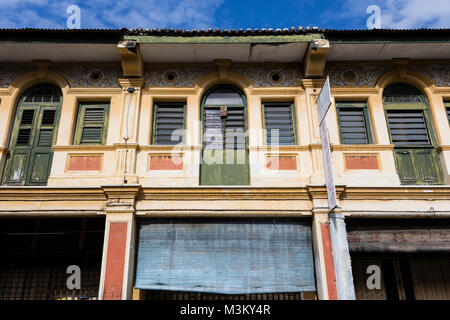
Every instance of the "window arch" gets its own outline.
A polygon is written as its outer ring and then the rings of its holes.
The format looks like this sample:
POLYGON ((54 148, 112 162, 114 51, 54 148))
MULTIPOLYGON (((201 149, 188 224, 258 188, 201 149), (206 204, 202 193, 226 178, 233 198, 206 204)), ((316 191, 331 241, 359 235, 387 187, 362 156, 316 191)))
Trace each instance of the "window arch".
POLYGON ((245 103, 242 94, 235 88, 231 86, 225 86, 222 85, 211 88, 205 95, 204 100, 204 105, 244 105, 245 103))
POLYGON ((59 87, 49 83, 43 83, 30 88, 23 93, 18 102, 8 148, 10 152, 9 156, 6 162, 3 178, 3 183, 9 185, 46 185, 50 171, 53 155, 52 146, 56 141, 56 137, 62 100, 62 93, 59 87))
POLYGON ((60 88, 52 84, 48 83, 45 83, 34 86, 29 89, 22 95, 21 102, 28 103, 37 103, 41 102, 48 103, 60 103, 62 95, 60 88))
POLYGON ((386 87, 383 93, 383 101, 391 142, 394 146, 394 156, 398 175, 402 184, 443 184, 443 173, 436 147, 436 142, 434 136, 434 132, 427 99, 418 89, 408 83, 394 83, 386 87))
POLYGON ((427 99, 418 89, 411 85, 406 83, 394 83, 389 85, 384 89, 383 96, 383 101, 386 103, 422 103, 427 104, 427 99))

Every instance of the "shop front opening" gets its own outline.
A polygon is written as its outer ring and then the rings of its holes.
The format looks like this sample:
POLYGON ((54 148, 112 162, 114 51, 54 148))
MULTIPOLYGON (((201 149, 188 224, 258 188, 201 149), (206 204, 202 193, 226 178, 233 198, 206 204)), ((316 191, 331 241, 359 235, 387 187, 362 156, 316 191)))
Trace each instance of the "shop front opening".
POLYGON ((347 225, 349 248, 351 254, 353 275, 356 296, 358 300, 450 300, 450 221, 439 219, 430 220, 414 219, 398 219, 387 221, 373 219, 359 220, 349 220, 347 225))
POLYGON ((101 218, 27 218, 17 219, 2 218, 0 225, 0 300, 96 300, 98 296, 105 221, 101 218), (80 270, 80 289, 73 288, 69 289, 67 285, 68 277, 73 273, 67 273, 67 268, 72 265, 78 266, 80 270))
POLYGON ((230 219, 226 220, 208 219, 197 220, 189 219, 157 219, 149 221, 143 220, 140 225, 135 289, 145 290, 144 298, 154 300, 287 300, 314 299, 316 290, 315 283, 310 221, 283 219, 230 219))

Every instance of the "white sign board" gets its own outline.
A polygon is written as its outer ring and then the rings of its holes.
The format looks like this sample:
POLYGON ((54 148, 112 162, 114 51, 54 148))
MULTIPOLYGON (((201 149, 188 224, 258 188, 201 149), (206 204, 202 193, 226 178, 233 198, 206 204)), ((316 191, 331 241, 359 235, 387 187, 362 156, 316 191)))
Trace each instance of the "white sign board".
POLYGON ((328 132, 326 122, 323 122, 320 126, 321 137, 322 147, 323 160, 324 164, 324 171, 326 183, 329 209, 330 211, 334 210, 337 206, 337 202, 335 186, 333 172, 331 154, 330 146, 328 136, 328 132))
POLYGON ((329 80, 328 76, 320 93, 317 101, 318 105, 319 117, 321 139, 324 167, 324 172, 326 183, 329 209, 330 211, 334 210, 337 206, 337 200, 334 180, 330 146, 326 121, 324 121, 327 112, 331 104, 331 95, 330 90, 329 80))
POLYGON ((320 125, 322 123, 331 104, 331 94, 330 87, 329 78, 328 75, 324 84, 317 100, 318 107, 318 111, 319 123, 320 125))

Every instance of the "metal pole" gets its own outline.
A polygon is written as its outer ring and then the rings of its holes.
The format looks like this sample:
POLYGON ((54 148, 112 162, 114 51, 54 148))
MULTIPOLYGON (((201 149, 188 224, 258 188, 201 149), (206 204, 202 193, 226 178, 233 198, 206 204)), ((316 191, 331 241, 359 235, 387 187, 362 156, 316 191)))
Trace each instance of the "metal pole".
POLYGON ((340 213, 332 213, 329 214, 330 224, 330 235, 332 244, 333 258, 335 269, 337 291, 339 300, 356 300, 355 296, 352 273, 351 262, 348 246, 344 214, 340 213))

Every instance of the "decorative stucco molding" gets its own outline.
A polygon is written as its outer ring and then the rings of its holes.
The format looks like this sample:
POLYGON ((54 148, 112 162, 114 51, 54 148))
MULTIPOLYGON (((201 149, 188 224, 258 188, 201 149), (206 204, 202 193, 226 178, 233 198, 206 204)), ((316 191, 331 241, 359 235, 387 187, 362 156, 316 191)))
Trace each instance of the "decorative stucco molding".
POLYGON ((268 65, 252 65, 248 66, 232 66, 229 71, 235 72, 241 74, 245 77, 252 83, 254 87, 291 87, 300 86, 301 75, 301 71, 300 67, 293 66, 289 65, 276 65, 272 66, 268 65), (280 75, 279 80, 275 82, 272 77, 276 73, 280 75))
POLYGON ((424 75, 430 79, 434 81, 436 86, 441 87, 450 86, 450 64, 412 64, 407 67, 411 70, 415 71, 424 75))
POLYGON ((53 67, 49 69, 59 73, 64 77, 65 77, 69 84, 71 88, 78 87, 98 87, 102 88, 113 87, 121 87, 117 79, 122 78, 122 71, 120 67, 89 67, 76 66, 72 67, 53 67))
POLYGON ((2 64, 1 66, 0 64, 0 87, 3 88, 8 88, 14 80, 26 73, 30 72, 35 71, 35 67, 30 65, 31 66, 22 66, 6 65, 2 64))
POLYGON ((198 79, 208 74, 216 71, 215 67, 211 65, 212 66, 196 67, 185 67, 163 68, 156 68, 144 71, 144 77, 146 81, 146 85, 149 87, 194 87, 198 79), (168 77, 168 75, 172 75, 172 78, 168 77))
POLYGON ((328 66, 326 69, 326 74, 328 74, 330 78, 330 82, 331 86, 336 87, 375 87, 377 80, 385 73, 394 69, 394 66, 378 65, 367 65, 353 66, 337 65, 335 66, 328 66))

